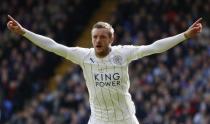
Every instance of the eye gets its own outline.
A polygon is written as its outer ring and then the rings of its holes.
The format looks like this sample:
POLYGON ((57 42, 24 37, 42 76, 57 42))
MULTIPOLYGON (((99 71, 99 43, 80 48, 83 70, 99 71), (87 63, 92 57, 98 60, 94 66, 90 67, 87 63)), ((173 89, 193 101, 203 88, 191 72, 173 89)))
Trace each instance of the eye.
POLYGON ((96 39, 98 37, 95 35, 94 34, 93 39, 96 39))

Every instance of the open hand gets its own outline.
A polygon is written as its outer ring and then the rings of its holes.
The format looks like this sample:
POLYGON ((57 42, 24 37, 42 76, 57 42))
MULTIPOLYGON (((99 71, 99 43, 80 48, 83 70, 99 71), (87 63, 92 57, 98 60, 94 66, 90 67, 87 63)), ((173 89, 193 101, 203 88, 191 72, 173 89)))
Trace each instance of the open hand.
POLYGON ((7 26, 10 31, 20 35, 23 35, 25 32, 23 27, 14 19, 9 15, 8 16, 9 21, 7 22, 7 26))

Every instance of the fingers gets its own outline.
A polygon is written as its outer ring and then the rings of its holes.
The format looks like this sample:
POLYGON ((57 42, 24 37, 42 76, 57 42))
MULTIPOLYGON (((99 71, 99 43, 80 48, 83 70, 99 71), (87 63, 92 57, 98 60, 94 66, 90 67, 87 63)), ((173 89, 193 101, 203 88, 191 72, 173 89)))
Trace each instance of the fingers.
POLYGON ((9 15, 8 16, 9 20, 15 21, 15 19, 9 15))
POLYGON ((8 16, 9 21, 7 22, 7 26, 9 30, 17 34, 22 35, 25 33, 24 28, 13 18, 9 15, 8 16))
POLYGON ((202 21, 202 18, 200 18, 195 22, 198 23, 202 21))
POLYGON ((202 18, 199 18, 198 21, 197 19, 195 23, 198 23, 202 21, 202 18))
POLYGON ((198 27, 198 32, 200 33, 202 31, 202 27, 201 23, 198 27))
POLYGON ((192 34, 196 35, 196 34, 201 32, 202 30, 202 26, 197 26, 199 27, 193 27, 191 30, 192 34))
POLYGON ((17 24, 17 22, 14 18, 9 15, 8 14, 8 19, 14 23, 17 24))
POLYGON ((7 23, 7 27, 10 29, 12 29, 12 25, 13 27, 12 23, 14 22, 10 21, 7 23))
POLYGON ((15 26, 13 21, 9 21, 7 24, 7 26, 11 28, 11 27, 15 26))
POLYGON ((19 28, 17 24, 14 23, 14 21, 9 21, 7 24, 8 29, 12 31, 14 31, 18 29, 19 28))
POLYGON ((192 25, 192 27, 193 27, 199 23, 201 23, 202 19, 203 18, 199 18, 199 19, 195 21, 192 25))
POLYGON ((18 23, 14 18, 9 15, 8 16, 9 22, 8 20, 7 26, 9 29, 13 29, 18 28, 19 24, 18 23))
POLYGON ((196 31, 200 33, 202 30, 202 24, 201 23, 197 23, 194 27, 198 30, 196 31))

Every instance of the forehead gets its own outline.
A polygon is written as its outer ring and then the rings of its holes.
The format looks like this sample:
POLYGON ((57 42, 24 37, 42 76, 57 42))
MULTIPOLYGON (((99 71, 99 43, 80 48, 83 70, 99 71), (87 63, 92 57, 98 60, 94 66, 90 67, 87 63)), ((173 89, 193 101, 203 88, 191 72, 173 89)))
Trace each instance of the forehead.
POLYGON ((107 35, 108 37, 109 33, 109 30, 105 28, 93 28, 92 31, 92 36, 95 35, 107 35))

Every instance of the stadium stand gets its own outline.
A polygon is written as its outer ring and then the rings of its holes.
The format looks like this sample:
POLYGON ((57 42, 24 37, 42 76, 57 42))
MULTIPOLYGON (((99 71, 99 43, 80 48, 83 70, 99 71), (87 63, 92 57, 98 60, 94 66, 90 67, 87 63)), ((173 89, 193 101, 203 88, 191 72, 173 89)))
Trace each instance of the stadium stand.
MULTIPOLYGON (((198 37, 189 40, 162 54, 153 55, 133 62, 130 66, 129 71, 131 83, 130 93, 136 105, 136 114, 139 120, 143 124, 210 124, 210 46, 209 42, 210 36, 210 8, 209 10, 210 0, 177 0, 173 1, 167 0, 147 0, 143 1, 133 0, 120 0, 115 10, 110 16, 109 22, 114 26, 116 34, 116 40, 115 45, 120 44, 129 44, 138 45, 149 44, 158 39, 170 36, 184 31, 195 20, 200 17, 203 17, 204 30, 198 37)), ((90 113, 87 90, 81 69, 77 66, 69 70, 65 76, 56 75, 56 89, 50 92, 44 85, 45 79, 39 79, 40 75, 26 81, 23 86, 18 92, 14 90, 20 83, 24 79, 34 75, 36 69, 46 61, 44 52, 28 44, 27 41, 21 42, 16 41, 25 40, 15 36, 11 36, 6 30, 0 33, 2 39, 0 43, 1 62, 0 69, 0 83, 1 103, 1 107, 3 115, 3 123, 7 121, 8 124, 87 124, 90 113), (14 105, 23 102, 12 100, 18 98, 15 94, 23 90, 24 96, 31 92, 34 97, 26 102, 22 108, 14 111, 14 105), (33 89, 28 88, 29 82, 33 89)), ((69 35, 65 34, 56 36, 53 28, 56 24, 48 24, 46 20, 51 20, 57 14, 50 14, 46 17, 47 14, 41 13, 37 16, 33 16, 29 14, 30 10, 34 10, 38 11, 39 6, 45 6, 50 10, 56 10, 54 4, 50 1, 44 4, 33 3, 29 0, 26 5, 10 0, 15 9, 18 6, 28 6, 28 12, 21 9, 17 9, 19 14, 15 14, 20 21, 24 17, 29 17, 29 19, 21 21, 26 25, 30 25, 30 22, 37 26, 28 26, 35 31, 42 33, 42 29, 47 34, 61 41, 68 41, 69 35), (42 26, 38 26, 40 22, 47 23, 42 26)), ((0 5, 3 10, 1 14, 7 12, 11 12, 6 1, 0 5)), ((58 12, 58 17, 66 12, 58 10, 54 13, 58 12)), ((6 18, 0 23, 4 28, 6 18)), ((68 27, 66 30, 62 29, 59 32, 71 31, 68 27)), ((50 73, 49 68, 44 70, 49 72, 43 72, 44 73, 50 73)), ((67 4, 57 3, 64 5, 63 10, 67 4)), ((26 99, 24 97, 18 100, 26 99)), ((65 21, 69 23, 69 19, 65 21)), ((57 24, 58 26, 64 24, 57 24)))
MULTIPOLYGON (((28 100, 36 96, 46 88, 48 78, 53 75, 53 71, 61 59, 36 47, 29 42, 25 40, 25 39, 10 33, 6 28, 7 14, 9 14, 16 18, 23 26, 37 33, 41 34, 46 35, 54 39, 60 43, 70 46, 75 44, 74 42, 84 27, 96 8, 100 6, 100 0, 94 0, 90 1, 86 0, 74 0, 68 1, 46 0, 41 1, 31 0, 15 1, 17 0, 2 0, 0 6, 0 12, 1 18, 0 23, 1 27, 0 36, 0 93, 0 107, 1 112, 0 123, 2 124, 11 119, 13 113, 17 112, 23 109, 25 105, 27 105, 28 100)), ((22 122, 16 121, 10 123, 29 123, 27 122, 22 122)))

